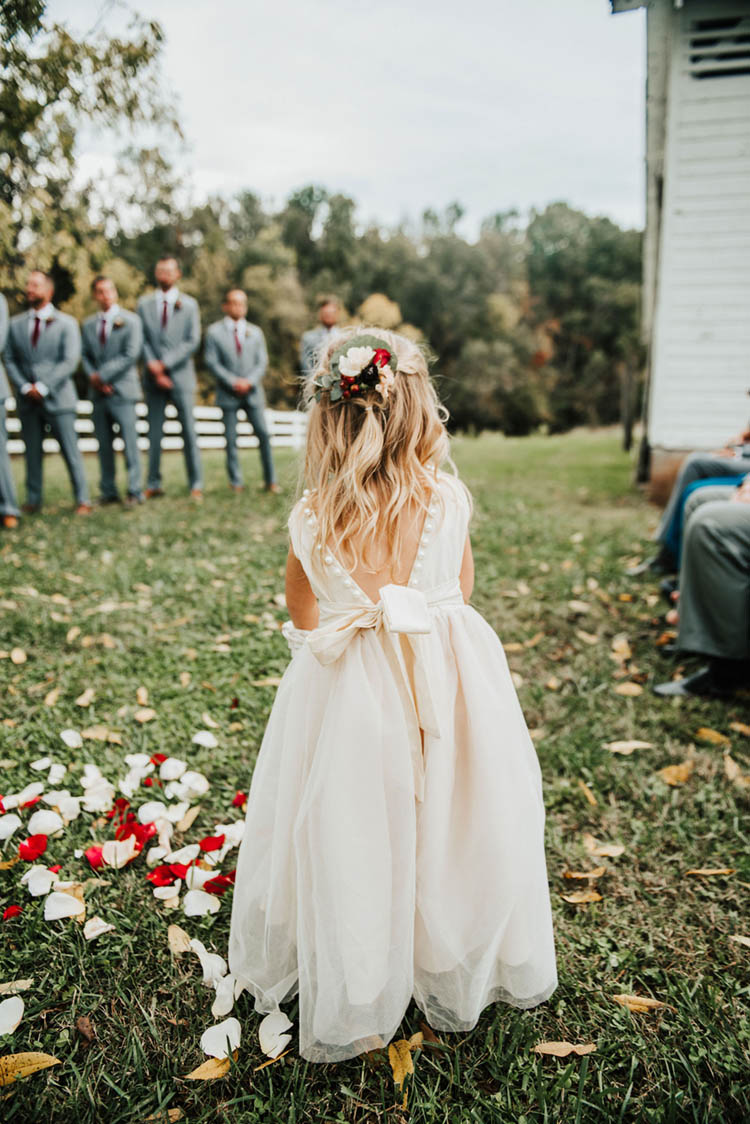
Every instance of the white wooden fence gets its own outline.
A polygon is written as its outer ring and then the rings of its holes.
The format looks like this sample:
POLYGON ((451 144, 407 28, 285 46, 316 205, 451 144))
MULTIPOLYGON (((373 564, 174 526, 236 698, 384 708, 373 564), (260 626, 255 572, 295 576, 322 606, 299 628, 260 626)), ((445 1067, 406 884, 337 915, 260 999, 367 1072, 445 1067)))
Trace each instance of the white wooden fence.
MULTIPOLYGON (((306 415, 297 411, 282 411, 266 409, 266 420, 272 446, 299 449, 304 443, 306 428, 306 415)), ((222 449, 226 446, 221 408, 214 406, 195 406, 194 413, 199 447, 203 449, 222 449)), ((79 447, 83 453, 97 452, 98 443, 94 434, 92 401, 78 402, 76 421, 79 447)), ((175 407, 168 403, 161 446, 165 450, 180 450, 183 446, 180 425, 175 407)), ((258 441, 243 409, 238 412, 237 443, 239 448, 257 447, 258 441)), ((24 452, 20 420, 12 413, 7 419, 9 453, 18 455, 24 452)), ((147 410, 145 403, 139 402, 136 406, 136 424, 139 435, 139 447, 144 450, 148 449, 148 435, 147 410)), ((59 452, 59 446, 55 439, 48 437, 43 442, 44 452, 59 452)), ((114 449, 120 450, 123 446, 121 438, 117 436, 114 449)), ((6 404, 9 411, 14 410, 15 402, 10 398, 6 404)))

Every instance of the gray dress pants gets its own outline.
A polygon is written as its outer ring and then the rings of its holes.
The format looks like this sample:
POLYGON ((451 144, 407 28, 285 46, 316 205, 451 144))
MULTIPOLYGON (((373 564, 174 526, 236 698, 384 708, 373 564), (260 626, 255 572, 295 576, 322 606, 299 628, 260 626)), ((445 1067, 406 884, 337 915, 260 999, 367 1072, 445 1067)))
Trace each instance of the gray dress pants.
POLYGON ((93 423, 99 447, 100 479, 100 492, 103 499, 118 499, 114 446, 114 423, 118 426, 123 441, 127 475, 127 493, 131 496, 141 496, 141 469, 137 436, 135 402, 113 395, 96 397, 93 404, 93 423))
POLYGON ((183 390, 176 382, 172 390, 163 392, 151 387, 147 389, 146 400, 148 412, 149 437, 148 475, 147 489, 160 489, 162 485, 161 468, 161 441, 163 430, 166 406, 169 401, 175 406, 182 431, 183 451, 189 487, 191 491, 202 489, 202 469, 193 414, 194 392, 183 390))
POLYGON ((82 455, 78 446, 75 425, 76 414, 74 410, 52 413, 48 412, 42 403, 27 404, 19 413, 25 449, 27 501, 32 506, 41 506, 43 482, 43 442, 45 426, 49 425, 53 436, 58 442, 70 479, 76 504, 89 503, 89 494, 82 455))
POLYGON ((746 660, 750 657, 750 504, 720 500, 702 504, 692 513, 686 525, 680 586, 678 645, 681 649, 723 659, 746 660))
POLYGON ((237 416, 239 407, 244 410, 258 440, 265 486, 275 483, 275 474, 270 439, 265 420, 265 412, 262 405, 251 404, 241 399, 237 407, 223 407, 223 418, 225 427, 226 447, 226 464, 230 483, 234 486, 241 486, 243 482, 237 447, 237 416))
POLYGON ((684 461, 681 467, 654 537, 659 543, 664 541, 682 492, 688 485, 698 480, 714 477, 743 475, 750 472, 750 457, 720 457, 715 455, 695 452, 689 455, 684 461))

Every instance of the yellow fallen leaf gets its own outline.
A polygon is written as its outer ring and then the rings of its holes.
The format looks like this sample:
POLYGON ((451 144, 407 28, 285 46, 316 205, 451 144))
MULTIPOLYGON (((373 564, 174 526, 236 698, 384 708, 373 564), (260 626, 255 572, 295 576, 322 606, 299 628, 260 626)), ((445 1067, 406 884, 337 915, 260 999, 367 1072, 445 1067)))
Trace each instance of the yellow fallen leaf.
POLYGON ((597 645, 599 642, 599 636, 581 629, 577 629, 575 635, 581 640, 588 645, 597 645))
POLYGON ((149 693, 147 687, 140 685, 136 691, 136 701, 139 706, 144 707, 148 707, 149 697, 149 693))
POLYGON ((719 745, 727 745, 731 744, 731 740, 725 735, 711 728, 701 727, 696 732, 695 736, 699 740, 710 744, 719 745))
POLYGON ((167 932, 168 941, 170 949, 175 956, 180 956, 190 950, 190 937, 181 927, 175 924, 169 924, 167 932))
POLYGON ((93 687, 87 687, 81 695, 76 698, 75 702, 79 707, 86 708, 93 702, 95 695, 95 691, 93 687))
POLYGON ((750 937, 742 935, 730 935, 729 940, 737 943, 745 947, 750 948, 750 937))
POLYGON ((220 723, 216 722, 211 716, 208 712, 203 712, 201 719, 205 726, 216 729, 220 728, 220 723))
POLYGON ((566 870, 562 873, 565 879, 588 880, 596 880, 606 873, 606 867, 603 865, 587 872, 566 870))
POLYGON ((625 1007, 632 1012, 639 1013, 645 1013, 656 1009, 665 1008, 667 1005, 661 1001, 656 1000, 649 997, 643 996, 623 994, 616 994, 611 997, 615 1002, 625 1007))
POLYGON ((577 615, 582 615, 588 613, 591 607, 589 604, 580 600, 572 600, 567 603, 568 610, 577 615))
POLYGON ((696 868, 685 872, 685 876, 701 876, 706 877, 726 875, 727 876, 736 872, 736 868, 696 868))
POLYGON ((133 716, 136 721, 142 724, 144 724, 154 719, 157 715, 155 710, 146 706, 145 708, 141 708, 135 711, 133 716))
POLYGON ((8 1085, 20 1078, 26 1077, 38 1071, 60 1064, 60 1060, 46 1053, 32 1052, 24 1052, 16 1054, 0 1056, 0 1086, 8 1085))
POLYGON ((281 677, 268 677, 268 678, 252 681, 252 686, 263 687, 276 687, 280 685, 281 681, 281 677))
POLYGON ((621 663, 625 663, 632 658, 632 650, 627 635, 623 633, 615 636, 612 641, 611 646, 611 652, 612 658, 621 663))
POLYGON ((422 1032, 418 1032, 409 1039, 403 1039, 390 1043, 388 1047, 388 1055, 395 1085, 401 1087, 407 1076, 414 1073, 414 1066, 412 1056, 412 1050, 421 1048, 423 1040, 422 1032))
POLYGON ((642 694, 644 688, 640 684, 630 681, 626 681, 616 685, 614 690, 618 695, 626 697, 636 697, 642 694))
POLYGON ((750 775, 743 774, 737 762, 727 753, 723 757, 724 767, 724 772, 727 779, 739 787, 750 787, 750 775))
POLYGON ((66 635, 66 642, 71 644, 81 635, 81 630, 79 626, 72 626, 68 631, 66 635))
POLYGON ((200 805, 196 805, 188 809, 188 810, 175 826, 178 832, 183 833, 189 830, 200 811, 200 805))
POLYGON ((591 1053, 596 1050, 596 1043, 576 1044, 564 1041, 551 1041, 539 1043, 533 1047, 533 1051, 539 1054, 558 1057, 562 1058, 574 1053, 579 1056, 583 1056, 591 1053))
POLYGON ((524 642, 523 647, 527 649, 530 649, 538 645, 544 638, 545 634, 543 631, 539 631, 524 642))
POLYGON ((45 695, 44 701, 44 705, 48 707, 53 707, 57 704, 60 694, 60 687, 55 687, 45 695))
POLYGON ((640 740, 634 739, 632 740, 615 741, 608 743, 604 743, 604 748, 608 749, 613 753, 624 755, 629 755, 638 749, 652 749, 654 744, 640 740))
POLYGON ((508 642, 503 645, 504 649, 506 653, 515 653, 520 652, 524 650, 524 646, 522 643, 514 642, 508 642))
POLYGON ((120 734, 109 730, 109 728, 103 725, 95 725, 81 731, 81 737, 86 740, 91 740, 103 742, 107 742, 111 744, 122 744, 122 738, 120 734))
POLYGON ((277 1062, 290 1053, 292 1048, 291 1047, 286 1050, 272 1058, 271 1058, 254 1068, 253 1072, 256 1072, 265 1068, 277 1062))
POLYGON ((194 1080, 198 1081, 213 1080, 224 1077, 229 1072, 230 1066, 230 1060, 228 1057, 222 1059, 210 1058, 184 1077, 185 1080, 194 1080))
POLYGON ((558 691, 561 685, 561 681, 557 677, 553 675, 545 683, 545 688, 552 691, 558 691))
POLYGON ((25 663, 28 657, 25 651, 19 647, 14 647, 10 653, 11 662, 17 665, 25 663))
POLYGON ((582 780, 578 779, 578 785, 585 797, 588 803, 593 806, 597 806, 597 801, 596 797, 588 785, 582 780))
POLYGON ((658 776, 668 784, 672 786, 678 786, 683 784, 688 780, 692 773, 694 766, 692 760, 687 760, 679 764, 666 766, 658 771, 656 775, 658 776))
POLYGON ((168 1109, 150 1115, 144 1119, 143 1124, 174 1124, 184 1118, 184 1112, 180 1107, 168 1109))
POLYGON ((511 669, 510 673, 513 684, 516 689, 520 689, 524 684, 524 679, 522 675, 518 672, 511 669))
POLYGON ((26 978, 4 983, 0 983, 0 995, 13 995, 30 988, 34 982, 33 978, 26 978))
POLYGON ((563 900, 571 904, 586 904, 601 901, 603 897, 596 891, 588 888, 587 890, 577 891, 567 895, 561 894, 563 900))
POLYGON ((730 722, 730 729, 739 734, 750 737, 750 725, 737 721, 730 722))
POLYGON ((190 672, 186 671, 182 671, 179 676, 179 680, 180 684, 183 688, 189 686, 191 682, 192 677, 190 672))
POLYGON ((625 849, 624 845, 603 843, 598 840, 591 833, 585 833, 583 836, 584 847, 588 853, 600 857, 618 857, 624 853, 625 849))

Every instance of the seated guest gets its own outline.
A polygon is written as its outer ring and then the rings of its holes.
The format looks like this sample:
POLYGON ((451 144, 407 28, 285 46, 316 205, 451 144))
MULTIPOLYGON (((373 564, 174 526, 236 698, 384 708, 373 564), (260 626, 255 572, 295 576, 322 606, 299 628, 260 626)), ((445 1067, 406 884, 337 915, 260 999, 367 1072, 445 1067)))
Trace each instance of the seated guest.
POLYGON ((265 404, 262 383, 266 371, 268 358, 264 335, 259 327, 247 321, 247 296, 242 290, 234 289, 227 292, 223 306, 225 318, 211 325, 206 334, 204 357, 206 365, 217 380, 216 400, 223 412, 226 440, 226 464, 231 489, 238 492, 242 490, 243 484, 237 448, 237 417, 240 407, 244 410, 258 440, 266 490, 276 493, 281 490, 276 482, 270 440, 265 419, 265 404))
POLYGON ((302 337, 300 349, 300 365, 302 376, 306 379, 310 377, 315 369, 318 357, 326 348, 338 332, 338 324, 341 313, 341 305, 336 297, 324 296, 318 300, 318 326, 305 332, 302 337))
POLYGON ((656 555, 628 570, 629 576, 637 576, 647 572, 666 573, 676 571, 678 559, 675 553, 675 528, 679 526, 680 508, 685 490, 694 482, 711 478, 713 483, 734 476, 743 476, 750 471, 750 427, 729 440, 724 448, 713 453, 692 453, 683 462, 654 537, 661 547, 656 555))
POLYGON ((708 666, 685 678, 657 685, 654 690, 658 696, 699 696, 730 697, 738 688, 750 686, 750 477, 736 491, 729 502, 721 500, 700 504, 686 523, 680 583, 678 649, 708 657, 708 666))
POLYGON ((93 421, 99 448, 100 476, 100 504, 119 503, 115 466, 113 425, 117 425, 123 442, 128 481, 125 505, 131 507, 143 501, 141 489, 141 471, 136 424, 136 403, 142 395, 136 364, 141 355, 143 337, 140 317, 119 307, 116 286, 111 279, 100 275, 93 282, 91 290, 100 311, 84 321, 82 328, 82 365, 91 385, 93 396, 93 421))
MULTIPOLYGON (((5 399, 10 396, 10 387, 3 367, 0 362, 0 526, 9 530, 15 528, 18 523, 19 512, 7 445, 5 399)), ((5 346, 8 332, 8 308, 6 298, 0 293, 0 356, 5 346)))

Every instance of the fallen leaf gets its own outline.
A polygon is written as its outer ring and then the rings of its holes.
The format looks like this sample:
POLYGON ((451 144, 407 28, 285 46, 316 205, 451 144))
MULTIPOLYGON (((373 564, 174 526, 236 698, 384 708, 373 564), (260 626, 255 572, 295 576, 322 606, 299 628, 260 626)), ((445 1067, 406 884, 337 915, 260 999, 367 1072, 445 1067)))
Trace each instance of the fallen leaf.
POLYGON ((122 738, 120 734, 112 731, 107 727, 103 725, 95 725, 81 731, 81 737, 86 740, 105 742, 122 745, 122 738))
POLYGON ((75 1028, 81 1037, 84 1046, 87 1047, 92 1043, 95 1037, 95 1032, 89 1016, 80 1016, 76 1019, 75 1028))
POLYGON ((589 872, 565 870, 562 875, 565 879, 588 880, 593 881, 603 876, 606 872, 607 868, 602 865, 589 872))
POLYGON ((568 1056, 573 1053, 579 1056, 583 1056, 591 1053, 596 1050, 596 1043, 576 1044, 564 1041, 551 1041, 539 1043, 533 1047, 533 1051, 539 1054, 563 1058, 568 1056))
MULTIPOLYGON (((228 1057, 221 1059, 211 1058, 203 1063, 185 1076, 184 1080, 213 1080, 224 1077, 229 1072, 230 1066, 230 1061, 228 1057)), ((237 1055, 235 1051, 234 1057, 236 1061, 237 1055)))
POLYGON ((625 845, 602 843, 589 833, 585 833, 583 836, 584 847, 588 853, 600 857, 618 857, 624 853, 625 849, 625 845))
POLYGON ((685 876, 701 876, 706 877, 728 875, 734 874, 737 870, 734 868, 696 868, 685 872, 685 876))
POLYGON ((705 727, 700 727, 696 732, 695 737, 699 740, 709 744, 720 745, 730 745, 732 740, 725 735, 711 728, 705 727))
POLYGON ((683 784, 688 780, 692 773, 694 765, 692 760, 687 760, 679 764, 667 766, 658 771, 656 775, 660 777, 670 786, 678 786, 683 784))
POLYGON ((425 1022, 421 1020, 420 1026, 423 1036, 424 1042, 431 1045, 440 1044, 441 1041, 429 1025, 425 1022))
POLYGON ((624 755, 629 755, 638 749, 649 749, 653 748, 653 744, 645 741, 635 739, 633 740, 614 741, 609 743, 604 743, 604 748, 608 749, 613 753, 624 755))
POLYGON ((72 626, 68 631, 66 635, 66 642, 71 644, 80 636, 81 632, 81 628, 78 626, 72 626))
POLYGON ((84 938, 88 941, 96 939, 100 936, 115 929, 115 926, 106 922, 99 916, 95 916, 86 921, 83 930, 84 938))
POLYGON ((745 947, 750 948, 750 937, 742 935, 730 935, 728 939, 741 945, 745 947))
POLYGON ((567 603, 568 610, 577 615, 582 615, 588 613, 591 607, 589 604, 580 600, 572 600, 567 603))
POLYGON ((20 665, 26 662, 28 657, 25 651, 18 647, 11 649, 10 658, 13 664, 20 665))
POLYGON ((601 901, 602 897, 599 893, 591 889, 577 891, 568 895, 560 894, 563 900, 571 904, 586 904, 601 901))
POLYGON ((661 1001, 656 1000, 649 997, 643 996, 623 994, 617 994, 610 997, 617 1003, 625 1007, 632 1012, 639 1013, 644 1013, 658 1009, 665 1008, 667 1005, 661 1001))
POLYGON ((595 634, 593 634, 579 628, 576 632, 576 636, 585 643, 592 646, 598 644, 600 638, 595 634))
POLYGON ((207 712, 203 712, 201 716, 201 721, 208 727, 214 729, 220 728, 220 723, 216 722, 207 712))
POLYGON ((251 681, 253 686, 260 687, 278 687, 282 681, 280 677, 267 677, 267 678, 251 681))
POLYGON ((51 708, 57 704, 60 694, 60 687, 55 687, 45 695, 44 701, 44 705, 51 708))
POLYGON ((143 1124, 174 1124, 184 1118, 184 1112, 180 1107, 174 1107, 176 1108, 166 1109, 144 1118, 143 1124))
POLYGON ((92 703, 95 697, 95 691, 93 687, 87 687, 84 691, 75 701, 79 707, 86 708, 92 703))
POLYGON ((139 706, 144 707, 148 707, 149 697, 148 689, 144 686, 139 686, 136 691, 136 701, 139 706))
POLYGON ((737 721, 730 722, 730 729, 739 734, 750 737, 750 725, 737 721))
POLYGON ((597 800, 594 794, 588 785, 582 780, 578 778, 578 785, 585 797, 588 803, 593 806, 597 806, 597 800))
POLYGON ((618 695, 626 697, 636 697, 642 694, 644 688, 640 684, 630 681, 626 681, 616 685, 614 690, 618 695))
POLYGON ((274 1064, 287 1055, 291 1051, 288 1049, 274 1057, 269 1059, 254 1068, 253 1072, 257 1072, 265 1068, 274 1064))
POLYGON ((394 1083, 397 1087, 401 1087, 407 1076, 414 1074, 414 1065, 412 1057, 412 1051, 421 1048, 423 1043, 423 1034, 418 1032, 409 1039, 403 1039, 390 1043, 388 1047, 388 1055, 392 1071, 394 1083))
POLYGON ((192 677, 190 672, 186 671, 181 671, 179 677, 180 685, 184 688, 190 685, 192 677))
POLYGON ((177 822, 176 827, 177 832, 184 833, 190 828, 200 812, 200 805, 196 805, 188 809, 184 816, 177 822))
POLYGON ((561 681, 557 677, 553 675, 544 684, 546 689, 553 691, 558 691, 561 685, 561 681))
POLYGON ((0 995, 12 995, 18 992, 28 990, 33 984, 33 978, 26 978, 0 984, 0 995))
POLYGON ((133 717, 138 723, 143 724, 150 722, 158 716, 156 712, 153 708, 145 707, 135 711, 133 717))
POLYGON ((611 646, 611 655, 618 663, 627 663, 632 657, 632 650, 627 635, 623 633, 615 636, 612 641, 611 646))
POLYGON ((6 1055, 0 1058, 0 1086, 8 1085, 19 1079, 24 1078, 38 1071, 60 1064, 60 1060, 46 1053, 32 1052, 25 1052, 12 1055, 6 1055))

